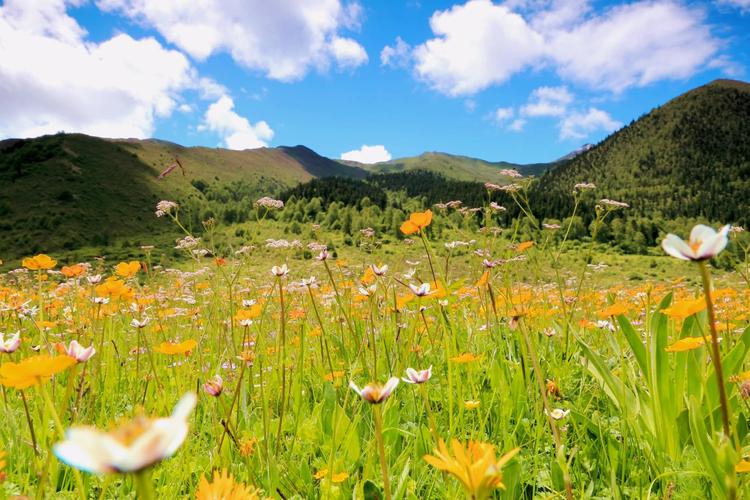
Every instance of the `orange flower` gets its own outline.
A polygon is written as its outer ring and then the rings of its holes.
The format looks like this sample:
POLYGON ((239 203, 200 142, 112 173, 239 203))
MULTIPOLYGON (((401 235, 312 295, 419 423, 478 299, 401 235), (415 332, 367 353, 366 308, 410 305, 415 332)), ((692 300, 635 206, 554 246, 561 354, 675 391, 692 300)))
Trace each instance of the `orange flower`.
POLYGON ((534 241, 526 241, 518 244, 516 248, 516 251, 520 253, 528 249, 534 245, 534 241))
POLYGON ((603 319, 607 318, 611 316, 617 316, 626 314, 628 311, 628 307, 621 303, 614 303, 607 307, 596 312, 598 317, 603 319))
POLYGON ((463 354, 451 358, 451 361, 461 364, 465 364, 473 362, 477 360, 481 359, 482 356, 477 356, 471 353, 463 353, 463 354))
POLYGON ((239 321, 255 319, 261 314, 262 310, 262 304, 254 304, 248 309, 240 309, 235 315, 235 320, 239 322, 239 321))
POLYGON ((39 254, 35 256, 23 259, 22 263, 23 267, 25 267, 30 270, 46 270, 54 268, 57 263, 57 261, 53 259, 49 256, 45 254, 39 254))
POLYGON ((489 277, 489 271, 485 270, 476 284, 476 287, 480 288, 484 286, 488 283, 489 277))
POLYGON ((18 389, 24 389, 45 382, 54 375, 63 371, 76 363, 75 359, 68 356, 58 356, 54 357, 44 354, 24 359, 18 363, 11 362, 0 365, 0 384, 6 387, 12 387, 18 389))
POLYGON ((402 224, 400 228, 405 235, 410 235, 421 231, 430 225, 432 218, 432 211, 428 209, 424 212, 415 212, 410 215, 409 219, 402 224))
POLYGON ((111 299, 126 298, 132 297, 133 293, 132 288, 127 287, 123 281, 116 279, 109 279, 95 288, 96 295, 100 297, 107 297, 111 299))
POLYGON ((178 343, 164 342, 153 348, 153 350, 160 353, 169 355, 176 354, 189 354, 197 345, 197 341, 191 339, 178 343))
POLYGON ((360 279, 360 281, 364 286, 369 285, 373 283, 375 279, 376 276, 371 266, 368 266, 365 270, 363 275, 360 279))
POLYGON ((70 278, 77 277, 83 274, 85 271, 84 265, 76 264, 71 266, 64 266, 61 268, 61 272, 65 277, 70 278))
POLYGON ((681 352, 693 350, 702 347, 705 343, 704 338, 700 337, 686 337, 671 344, 665 348, 665 352, 681 352))
POLYGON ((705 309, 706 305, 705 299, 702 297, 681 302, 664 309, 660 312, 674 319, 684 319, 697 313, 705 309))
POLYGON ((116 274, 124 278, 129 278, 137 274, 141 267, 140 262, 136 261, 132 261, 130 262, 121 262, 115 266, 115 270, 116 274))

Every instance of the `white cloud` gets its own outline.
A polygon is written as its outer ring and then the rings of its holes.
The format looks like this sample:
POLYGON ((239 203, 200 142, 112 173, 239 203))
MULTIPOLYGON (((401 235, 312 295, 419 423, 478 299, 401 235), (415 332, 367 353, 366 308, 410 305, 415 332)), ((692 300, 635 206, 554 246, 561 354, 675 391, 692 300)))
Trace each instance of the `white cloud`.
POLYGON ((411 52, 411 46, 400 37, 397 37, 394 46, 385 46, 382 50, 380 54, 381 65, 385 66, 407 68, 410 64, 412 59, 411 52))
POLYGON ((719 47, 719 43, 712 37, 709 27, 703 23, 705 15, 701 10, 687 7, 669 0, 656 1, 644 1, 615 7, 600 16, 592 18, 578 25, 572 30, 555 34, 550 40, 549 53, 554 60, 559 74, 564 78, 585 84, 593 88, 617 93, 633 86, 644 86, 663 79, 681 79, 693 75, 708 63, 719 47))
POLYGON ((582 139, 587 137, 593 133, 602 130, 608 132, 612 132, 622 127, 622 123, 613 119, 607 112, 591 107, 585 112, 575 112, 563 119, 560 123, 560 139, 582 139))
POLYGON ((536 89, 532 92, 528 103, 521 108, 521 115, 532 117, 549 116, 562 116, 567 110, 568 106, 573 100, 573 96, 565 86, 555 87, 544 86, 536 89))
POLYGON ((521 118, 518 118, 509 124, 507 128, 512 131, 518 132, 522 131, 527 122, 526 120, 521 118))
POLYGON ((273 138, 274 132, 264 120, 253 125, 244 117, 234 112, 234 103, 232 99, 225 95, 209 106, 205 114, 203 123, 201 128, 215 132, 222 136, 224 146, 233 150, 253 149, 267 146, 267 141, 273 138))
POLYGON ((587 0, 518 1, 496 4, 488 0, 473 0, 433 14, 429 23, 435 36, 413 49, 416 75, 438 91, 453 96, 473 94, 493 85, 501 84, 516 74, 526 70, 549 67, 555 70, 564 79, 596 89, 619 93, 630 87, 647 85, 659 80, 686 78, 706 67, 719 51, 720 43, 711 33, 704 10, 670 0, 643 0, 611 8, 598 13, 592 13, 587 0))
POLYGON ((737 8, 744 12, 750 12, 750 0, 719 0, 718 3, 721 4, 737 8))
POLYGON ((98 0, 97 5, 104 10, 116 11, 155 28, 167 40, 197 59, 202 60, 215 53, 226 52, 238 63, 247 68, 261 71, 271 78, 286 81, 300 79, 312 68, 323 70, 334 63, 343 68, 350 68, 368 61, 364 49, 354 40, 340 36, 341 29, 357 29, 362 10, 358 3, 342 4, 341 0, 306 0, 302 2, 295 0, 207 0, 156 2, 151 0, 98 0))
POLYGON ((60 131, 80 132, 109 137, 147 137, 153 133, 155 118, 169 116, 182 102, 181 92, 192 90, 210 93, 213 82, 200 78, 185 56, 178 51, 165 49, 153 38, 135 39, 126 34, 120 34, 100 43, 87 42, 85 30, 66 13, 64 0, 29 2, 21 0, 7 0, 0 8, 0 129, 0 137, 16 136, 27 137, 60 131))
POLYGON ((375 145, 371 146, 367 145, 363 145, 360 149, 346 152, 341 154, 340 158, 343 160, 354 161, 362 163, 369 164, 387 161, 391 160, 391 155, 383 145, 375 145))
POLYGON ((513 118, 515 114, 515 110, 511 107, 501 107, 496 109, 492 115, 493 119, 498 123, 502 123, 507 121, 513 118))
POLYGON ((530 67, 538 62, 544 51, 544 41, 541 35, 532 29, 522 17, 501 5, 495 5, 487 0, 475 0, 462 5, 455 6, 448 10, 435 12, 430 19, 430 26, 436 37, 416 47, 413 52, 416 75, 438 91, 452 96, 473 94, 491 85, 504 82, 516 73, 530 67))
POLYGON ((354 68, 366 63, 369 60, 367 54, 363 47, 353 40, 349 38, 343 38, 335 37, 331 44, 331 49, 341 68, 354 68))

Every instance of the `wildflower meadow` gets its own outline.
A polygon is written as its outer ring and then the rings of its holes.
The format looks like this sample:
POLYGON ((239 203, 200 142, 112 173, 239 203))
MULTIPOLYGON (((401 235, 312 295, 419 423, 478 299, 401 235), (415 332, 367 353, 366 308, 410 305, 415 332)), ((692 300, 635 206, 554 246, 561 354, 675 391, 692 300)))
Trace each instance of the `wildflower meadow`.
MULTIPOLYGON (((627 280, 630 268, 600 265, 591 247, 570 245, 570 225, 540 223, 520 183, 485 187, 510 194, 520 211, 509 223, 497 216, 506 210, 493 201, 464 215, 483 214, 481 226, 450 228, 438 239, 431 227, 462 205, 457 201, 411 213, 401 224, 402 241, 342 255, 317 240, 288 242, 272 214, 285 209, 280 199, 260 198, 242 248, 217 247, 212 236, 222 228, 208 220, 199 236, 185 228, 179 202, 160 201, 154 215, 180 235, 175 245, 182 257, 163 261, 157 247, 141 247, 137 260, 66 262, 63 255, 32 254, 0 276, 0 497, 39 498, 357 499, 676 498, 740 499, 750 496, 750 371, 749 284, 741 279, 748 269, 717 269, 711 262, 729 247, 744 245, 742 228, 698 226, 664 237, 660 262, 674 271, 670 279, 627 280)), ((602 199, 596 203, 593 232, 615 211, 629 210, 626 202, 602 199)), ((577 184, 574 199, 596 192, 593 183, 577 184)), ((376 230, 364 236, 377 241, 376 230)))

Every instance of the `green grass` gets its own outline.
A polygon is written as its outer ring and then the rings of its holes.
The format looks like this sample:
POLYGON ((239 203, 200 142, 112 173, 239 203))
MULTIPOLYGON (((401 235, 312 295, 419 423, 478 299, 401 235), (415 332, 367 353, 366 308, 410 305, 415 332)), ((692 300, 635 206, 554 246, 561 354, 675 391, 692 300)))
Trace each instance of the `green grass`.
MULTIPOLYGON (((381 410, 385 466, 394 498, 462 498, 460 482, 429 465, 422 457, 434 451, 435 438, 484 441, 496 446, 498 456, 519 446, 520 452, 501 471, 506 489, 493 491, 493 498, 564 498, 569 487, 573 498, 731 498, 730 479, 743 492, 750 483, 732 470, 743 454, 715 436, 720 428, 715 378, 706 347, 672 354, 663 349, 683 337, 699 337, 706 332, 706 315, 701 310, 682 321, 665 316, 664 309, 700 294, 697 266, 665 257, 618 255, 605 246, 567 242, 564 248, 540 234, 532 247, 519 254, 514 239, 489 232, 444 232, 443 238, 384 243, 380 234, 363 247, 346 245, 347 236, 331 232, 284 234, 290 226, 266 220, 244 224, 243 242, 257 246, 250 254, 234 255, 228 242, 238 227, 219 225, 202 235, 202 247, 227 260, 217 263, 212 256, 174 259, 170 241, 139 257, 148 270, 122 280, 131 292, 102 306, 90 299, 105 292, 86 280, 66 280, 57 273, 42 281, 37 273, 0 275, 0 303, 19 306, 0 310, 0 332, 20 331, 23 342, 18 352, 1 355, 3 364, 35 356, 32 345, 55 353, 54 342, 76 340, 99 351, 87 362, 65 370, 44 385, 64 427, 86 424, 108 429, 139 413, 165 417, 184 392, 200 393, 187 438, 173 456, 149 469, 147 480, 161 497, 193 497, 201 476, 226 467, 237 481, 256 486, 272 498, 382 498, 384 489, 375 416, 381 410), (404 376, 406 367, 422 369, 433 366, 433 377, 421 387, 402 382, 382 406, 371 407, 346 386, 404 376), (414 297, 406 286, 435 280, 445 289, 445 296, 414 297), (304 250, 309 241, 331 242, 337 255, 322 263, 304 250), (162 354, 155 348, 163 342, 196 341, 190 354, 162 354), (274 250, 264 245, 266 238, 300 239, 302 249, 274 250), (476 248, 506 261, 491 269, 484 284, 480 278, 485 269, 476 248), (225 379, 221 396, 209 396, 201 386, 218 373, 225 379), (477 240, 450 255, 443 244, 453 239, 477 240), (365 278, 369 264, 388 263, 386 276, 365 278), (270 267, 287 263, 291 273, 285 278, 273 277, 270 267), (309 290, 298 281, 315 275, 319 287, 309 290), (614 303, 625 309, 608 318, 600 313, 614 303), (561 420, 548 420, 545 410, 566 411, 561 420), (151 321, 140 331, 130 321, 146 317, 151 321), (253 317, 250 325, 239 324, 240 310, 253 317), (368 298, 358 288, 375 284, 368 298), (40 306, 33 319, 23 311, 40 306), (251 366, 237 360, 243 350, 251 366), (223 435, 226 420, 233 437, 223 435)), ((7 463, 0 493, 76 499, 74 473, 49 453, 61 434, 40 388, 25 388, 29 419, 19 390, 5 387, 0 436, 7 463), (31 427, 40 453, 32 451, 31 427)), ((729 325, 720 344, 727 379, 748 369, 747 289, 734 273, 714 271, 715 287, 732 290, 714 298, 721 325, 729 325)), ((132 475, 81 476, 90 497, 132 498, 137 487, 132 475)), ((736 382, 728 382, 731 416, 740 448, 748 451, 747 410, 736 382)), ((95 261, 87 275, 113 276, 116 260, 95 261)))

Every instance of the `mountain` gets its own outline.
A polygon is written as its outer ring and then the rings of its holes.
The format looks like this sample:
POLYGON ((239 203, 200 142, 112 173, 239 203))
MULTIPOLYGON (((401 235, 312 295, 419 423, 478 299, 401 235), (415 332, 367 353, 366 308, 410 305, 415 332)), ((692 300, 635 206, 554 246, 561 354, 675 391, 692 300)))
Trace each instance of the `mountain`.
POLYGON ((663 220, 687 217, 717 222, 750 223, 750 84, 732 80, 716 80, 677 97, 653 110, 566 163, 548 171, 540 178, 535 200, 547 216, 554 217, 569 213, 572 206, 571 192, 577 182, 592 182, 597 185, 596 198, 608 198, 630 203, 627 215, 663 220))
POLYGON ((558 159, 557 162, 563 162, 571 160, 580 155, 586 152, 595 146, 589 143, 587 143, 566 155, 558 159))
POLYGON ((237 151, 199 147, 185 147, 161 140, 110 140, 78 134, 59 134, 33 139, 11 139, 0 142, 0 259, 39 251, 72 250, 80 247, 107 246, 116 240, 129 239, 135 245, 148 244, 167 230, 169 225, 154 217, 154 206, 161 199, 190 199, 202 211, 191 214, 194 225, 218 212, 211 205, 250 207, 255 199, 318 177, 335 176, 363 178, 368 172, 323 157, 303 146, 271 148, 237 151))
POLYGON ((530 164, 518 164, 507 162, 491 162, 475 158, 438 152, 428 152, 418 156, 401 158, 373 164, 361 164, 354 162, 346 162, 375 174, 386 173, 393 173, 414 170, 422 170, 441 175, 449 179, 462 181, 499 182, 507 179, 499 172, 504 169, 515 169, 524 175, 538 175, 558 164, 559 162, 530 164))

